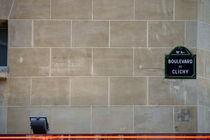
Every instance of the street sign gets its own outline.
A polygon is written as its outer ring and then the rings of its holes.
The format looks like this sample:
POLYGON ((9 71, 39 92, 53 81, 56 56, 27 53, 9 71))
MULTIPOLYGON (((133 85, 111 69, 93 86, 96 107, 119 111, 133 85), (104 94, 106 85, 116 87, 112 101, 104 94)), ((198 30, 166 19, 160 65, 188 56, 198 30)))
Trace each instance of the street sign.
POLYGON ((194 55, 186 48, 182 46, 178 46, 172 50, 170 54, 165 56, 165 78, 168 79, 196 79, 196 55, 194 55))

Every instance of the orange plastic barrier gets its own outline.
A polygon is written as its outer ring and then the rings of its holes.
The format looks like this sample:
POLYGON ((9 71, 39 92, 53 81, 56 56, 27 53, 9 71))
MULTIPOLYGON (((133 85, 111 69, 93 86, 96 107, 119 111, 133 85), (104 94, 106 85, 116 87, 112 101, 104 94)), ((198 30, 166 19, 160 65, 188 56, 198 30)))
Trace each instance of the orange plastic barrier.
POLYGON ((55 140, 72 139, 122 139, 120 140, 125 139, 170 139, 168 140, 173 139, 210 139, 210 135, 206 136, 96 136, 81 136, 77 135, 79 136, 4 136, 0 137, 1 140, 7 140, 12 139, 17 140, 55 140))

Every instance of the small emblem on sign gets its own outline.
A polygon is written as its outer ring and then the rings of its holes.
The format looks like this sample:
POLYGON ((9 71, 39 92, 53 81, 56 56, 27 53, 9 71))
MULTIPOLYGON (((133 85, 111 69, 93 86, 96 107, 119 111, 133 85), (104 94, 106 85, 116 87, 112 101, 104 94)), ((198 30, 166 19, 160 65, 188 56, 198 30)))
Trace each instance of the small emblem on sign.
POLYGON ((196 55, 194 55, 186 48, 182 46, 178 46, 172 50, 170 54, 165 56, 165 78, 170 79, 196 79, 196 55))

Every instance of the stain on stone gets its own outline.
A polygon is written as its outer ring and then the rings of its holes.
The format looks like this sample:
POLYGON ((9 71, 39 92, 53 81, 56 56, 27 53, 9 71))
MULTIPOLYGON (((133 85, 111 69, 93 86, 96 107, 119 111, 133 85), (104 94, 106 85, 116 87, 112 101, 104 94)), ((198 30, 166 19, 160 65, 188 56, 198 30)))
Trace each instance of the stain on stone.
POLYGON ((177 115, 178 120, 179 122, 186 121, 190 121, 191 117, 190 119, 190 110, 188 109, 178 109, 176 113, 177 115))

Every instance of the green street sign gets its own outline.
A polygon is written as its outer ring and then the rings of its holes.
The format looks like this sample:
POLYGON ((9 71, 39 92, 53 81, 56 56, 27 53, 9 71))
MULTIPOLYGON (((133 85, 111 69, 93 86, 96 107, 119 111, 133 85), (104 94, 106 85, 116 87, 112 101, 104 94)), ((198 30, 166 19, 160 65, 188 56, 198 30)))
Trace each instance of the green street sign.
POLYGON ((180 46, 178 46, 172 50, 169 55, 165 55, 165 78, 168 79, 196 79, 196 55, 193 55, 186 47, 180 46))

